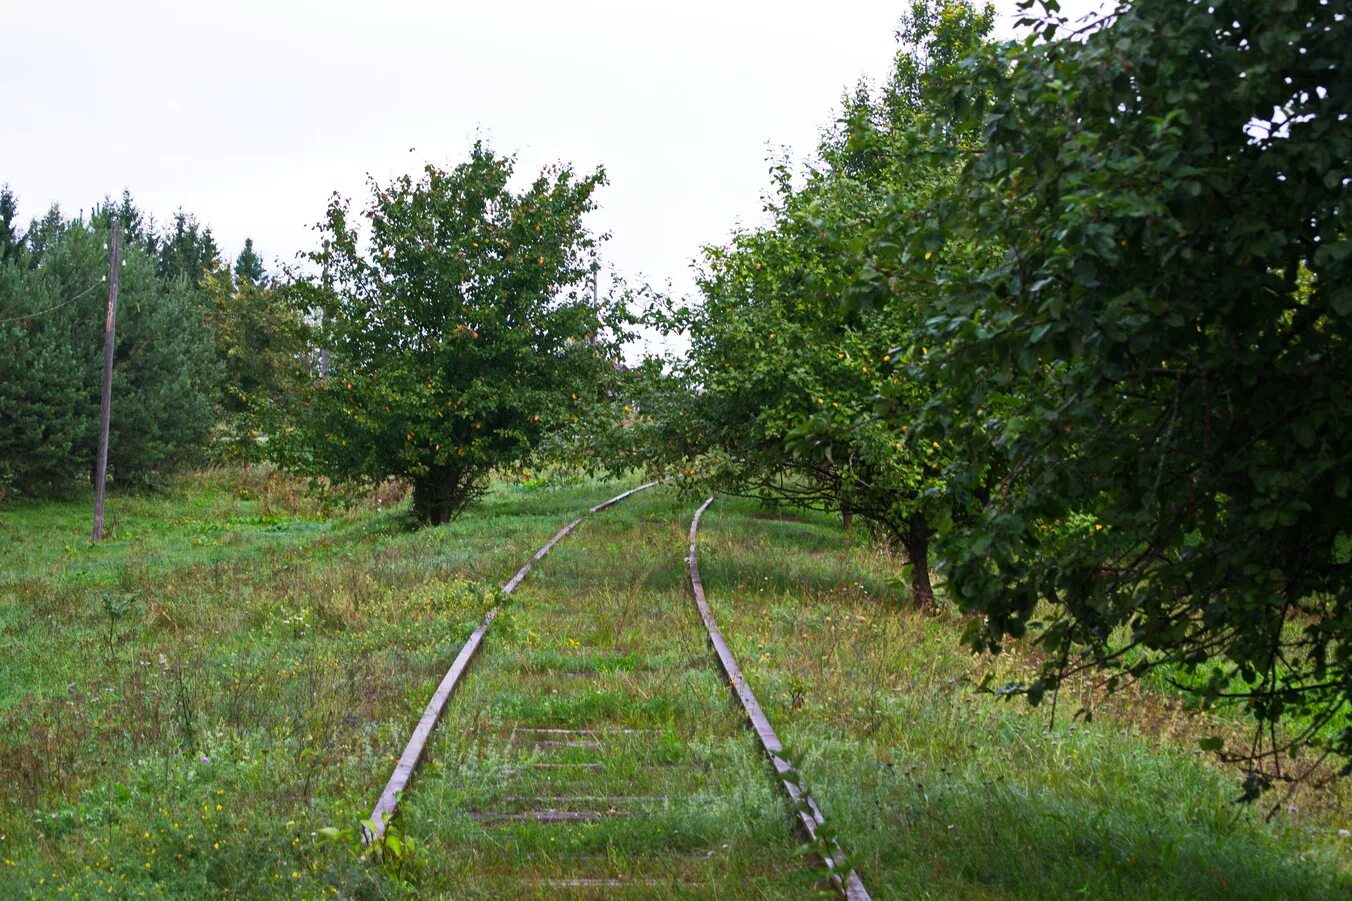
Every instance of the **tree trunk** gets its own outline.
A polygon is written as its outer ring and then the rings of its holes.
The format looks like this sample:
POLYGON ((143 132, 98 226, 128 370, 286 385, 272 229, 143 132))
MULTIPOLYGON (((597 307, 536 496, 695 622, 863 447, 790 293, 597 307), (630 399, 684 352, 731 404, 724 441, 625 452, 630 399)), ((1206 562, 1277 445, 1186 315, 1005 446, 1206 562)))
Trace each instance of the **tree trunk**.
POLYGON ((923 514, 917 513, 910 518, 907 528, 901 536, 902 543, 912 570, 910 589, 913 603, 916 607, 931 608, 935 606, 935 599, 931 581, 928 561, 929 533, 928 523, 923 514))
POLYGON ((466 489, 467 479, 464 473, 435 469, 413 479, 413 515, 419 523, 433 526, 444 524, 454 517, 469 499, 469 493, 466 489))

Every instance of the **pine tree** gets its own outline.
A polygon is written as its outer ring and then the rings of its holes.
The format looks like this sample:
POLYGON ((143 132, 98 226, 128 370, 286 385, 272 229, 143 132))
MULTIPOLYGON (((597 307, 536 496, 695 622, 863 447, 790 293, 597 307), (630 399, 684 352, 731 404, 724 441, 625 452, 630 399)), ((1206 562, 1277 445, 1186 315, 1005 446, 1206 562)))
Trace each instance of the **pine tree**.
POLYGON ((66 228, 66 222, 62 216, 58 205, 53 203, 41 220, 31 220, 23 242, 25 247, 30 265, 35 265, 40 262, 47 252, 57 244, 66 228))
POLYGON ((0 188, 0 262, 8 261, 17 257, 22 244, 23 237, 21 233, 17 231, 14 224, 17 213, 17 198, 7 183, 0 188))
POLYGON ((252 239, 246 238, 244 248, 237 257, 234 268, 234 275, 237 285, 245 282, 254 287, 261 286, 267 276, 261 258, 254 250, 252 239))
POLYGON ((120 226, 121 240, 124 245, 133 245, 148 246, 148 240, 153 229, 153 220, 148 220, 135 204, 128 189, 124 189, 119 203, 114 209, 110 201, 105 201, 105 206, 112 211, 120 226))
POLYGON ((193 285, 199 285, 208 273, 219 260, 220 254, 209 227, 201 226, 194 216, 186 213, 180 209, 175 215, 172 228, 160 240, 158 250, 157 273, 160 277, 171 280, 177 277, 185 277, 193 285))
POLYGON ((0 499, 10 490, 25 495, 60 493, 73 485, 73 475, 81 470, 81 453, 90 431, 90 395, 84 365, 71 340, 72 323, 97 311, 98 297, 59 308, 59 282, 42 272, 23 268, 16 259, 0 260, 0 321, 0 339, 5 352, 0 354, 0 499))
MULTIPOLYGON (((25 266, 16 261, 0 262, 0 391, 0 486, 28 495, 60 494, 86 483, 93 466, 103 370, 104 322, 102 299, 111 218, 118 212, 110 206, 96 208, 91 223, 65 222, 55 208, 31 230, 25 257, 41 260, 41 266, 25 266)), ((110 475, 122 482, 142 482, 200 455, 215 419, 220 369, 198 289, 185 278, 163 279, 156 275, 157 260, 134 242, 123 249, 119 281, 118 339, 114 367, 114 399, 109 456, 110 475)))
MULTIPOLYGON (((119 284, 118 331, 113 381, 114 409, 110 431, 109 472, 123 482, 146 482, 177 465, 199 458, 214 420, 220 370, 198 289, 185 277, 162 278, 156 275, 157 261, 136 244, 123 248, 119 284)), ((50 267, 64 278, 80 279, 105 268, 109 222, 108 211, 101 211, 91 227, 71 227, 50 267)), ((95 317, 75 339, 79 348, 94 348, 86 376, 92 400, 89 416, 95 416, 102 376, 103 317, 95 317)), ((97 448, 93 435, 84 449, 84 459, 92 462, 97 448)))

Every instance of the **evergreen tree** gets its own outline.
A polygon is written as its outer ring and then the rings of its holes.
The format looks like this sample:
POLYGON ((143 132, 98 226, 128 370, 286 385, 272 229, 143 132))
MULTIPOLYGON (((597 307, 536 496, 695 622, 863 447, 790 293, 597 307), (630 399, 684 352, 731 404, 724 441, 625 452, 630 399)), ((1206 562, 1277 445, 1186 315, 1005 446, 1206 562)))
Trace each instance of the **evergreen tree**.
POLYGON ((198 285, 219 260, 220 254, 209 227, 201 226, 194 217, 180 209, 175 215, 172 227, 160 240, 158 248, 157 272, 160 277, 171 280, 177 277, 185 277, 191 284, 198 285))
POLYGON ((41 220, 31 220, 23 242, 26 248, 29 262, 34 265, 41 261, 47 252, 58 243, 66 227, 66 222, 62 216, 58 205, 53 203, 41 220))
POLYGON ((235 283, 242 283, 246 282, 253 287, 259 287, 265 280, 266 274, 261 257, 254 251, 252 239, 246 238, 244 247, 236 259, 234 270, 235 283))
MULTIPOLYGON (((93 468, 103 369, 104 321, 102 301, 110 223, 117 209, 97 206, 90 224, 63 221, 55 207, 30 233, 30 253, 43 264, 26 269, 13 261, 0 262, 0 406, 0 485, 28 495, 61 493, 85 482, 93 468)), ((134 242, 123 249, 119 281, 118 335, 113 382, 114 401, 109 454, 109 472, 119 481, 144 481, 199 454, 214 420, 220 369, 196 288, 183 278, 165 280, 156 275, 157 260, 134 242)))
POLYGON ((21 233, 17 231, 14 224, 17 214, 17 199, 9 185, 5 184, 0 190, 0 262, 8 261, 17 257, 22 246, 23 237, 21 233))
POLYGON ((72 484, 72 475, 80 471, 81 453, 90 432, 90 393, 82 362, 71 339, 72 325, 82 317, 97 317, 98 295, 60 308, 59 282, 41 271, 25 269, 14 259, 0 261, 0 372, 0 499, 10 490, 25 495, 58 493, 72 484))
POLYGON ((121 230, 121 240, 124 245, 136 244, 143 247, 147 246, 153 226, 153 221, 147 219, 133 202, 129 190, 124 189, 120 202, 114 210, 110 201, 105 201, 105 206, 112 210, 121 230))
MULTIPOLYGON (((109 444, 109 470, 118 480, 143 482, 174 467, 200 459, 216 415, 215 405, 221 369, 196 288, 182 277, 166 282, 153 277, 151 261, 138 252, 123 272, 123 278, 131 277, 135 286, 120 305, 117 356, 113 385, 116 407, 109 444)), ((92 442, 87 449, 91 459, 95 449, 92 442)))
MULTIPOLYGON (((215 418, 215 405, 221 370, 214 354, 213 340, 196 287, 184 277, 162 278, 156 275, 157 261, 135 244, 123 248, 119 285, 118 330, 113 384, 114 404, 109 447, 109 472, 118 480, 144 482, 177 465, 198 458, 215 418)), ((105 267, 110 211, 100 211, 89 228, 71 228, 50 266, 61 278, 77 281, 89 272, 95 280, 105 267)), ((95 347, 86 376, 93 399, 90 417, 96 412, 102 376, 103 319, 97 315, 75 339, 78 348, 95 347)), ((84 459, 92 462, 96 451, 95 435, 84 448, 84 459)))

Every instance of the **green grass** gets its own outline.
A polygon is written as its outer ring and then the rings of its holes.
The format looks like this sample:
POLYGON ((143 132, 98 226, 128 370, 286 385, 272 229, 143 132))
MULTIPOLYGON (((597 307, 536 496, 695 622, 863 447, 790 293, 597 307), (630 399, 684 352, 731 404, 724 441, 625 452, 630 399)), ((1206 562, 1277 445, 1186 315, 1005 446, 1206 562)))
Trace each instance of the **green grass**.
POLYGON ((404 811, 404 833, 423 845, 428 863, 415 879, 419 890, 436 891, 455 885, 457 897, 552 897, 584 880, 592 892, 605 880, 608 894, 716 897, 800 897, 820 883, 820 874, 799 859, 786 807, 716 671, 684 587, 681 547, 686 504, 651 492, 588 520, 550 555, 510 601, 508 629, 491 639, 428 754, 432 761, 404 811), (578 823, 538 823, 510 817, 524 806, 533 811, 580 809, 597 819, 578 823), (540 736, 557 736, 575 747, 539 742, 540 736))
MULTIPOLYGON (((410 531, 401 510, 369 503, 345 515, 326 515, 286 480, 222 470, 186 478, 164 493, 112 497, 109 541, 89 544, 89 502, 9 504, 0 514, 0 896, 353 897, 801 897, 821 887, 820 872, 800 855, 788 810, 722 682, 684 584, 685 532, 694 504, 657 489, 588 519, 541 563, 507 604, 437 731, 395 830, 417 850, 403 859, 364 864, 347 845, 314 834, 323 826, 351 827, 367 814, 432 689, 503 583, 562 523, 622 486, 589 483, 564 487, 497 485, 473 511, 441 529, 410 531), (588 821, 534 822, 520 815, 541 808, 598 815, 588 821)), ((874 897, 1019 898, 1063 897, 1334 898, 1352 889, 1352 842, 1336 832, 1352 824, 1346 789, 1302 794, 1271 821, 1231 803, 1238 775, 1214 767, 1193 741, 1218 726, 1187 715, 1169 695, 1141 691, 1105 705, 1091 725, 971 694, 968 683, 992 665, 957 646, 958 617, 909 612, 893 598, 899 565, 818 516, 767 520, 753 504, 719 499, 706 515, 700 557, 710 602, 751 683, 874 897)))
POLYGON ((790 525, 754 519, 751 505, 719 501, 706 516, 702 546, 703 574, 710 600, 754 687, 876 897, 1105 897, 1288 898, 1343 897, 1348 889, 1349 842, 1336 834, 1348 819, 1346 804, 1283 811, 1274 824, 1264 823, 1260 811, 1235 807, 1236 773, 1217 771, 1190 745, 1160 740, 1160 734, 1180 730, 1168 699, 1137 695, 1131 717, 1101 716, 1089 725, 1064 715, 1051 727, 1046 711, 972 695, 968 687, 993 663, 968 656, 954 641, 963 623, 955 616, 882 609, 869 579, 891 565, 869 549, 830 540, 837 530, 820 520, 790 525))

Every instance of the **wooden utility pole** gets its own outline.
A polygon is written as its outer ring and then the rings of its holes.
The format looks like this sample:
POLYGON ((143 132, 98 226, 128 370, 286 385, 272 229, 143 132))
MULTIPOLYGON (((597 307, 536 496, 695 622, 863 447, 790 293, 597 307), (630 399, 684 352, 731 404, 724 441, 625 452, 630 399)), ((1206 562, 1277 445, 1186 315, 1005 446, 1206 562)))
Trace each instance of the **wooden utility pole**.
MULTIPOLYGON (((320 311, 321 321, 321 339, 324 343, 320 350, 320 379, 327 379, 329 372, 329 352, 327 344, 327 335, 323 327, 326 322, 326 316, 322 307, 320 311)), ((323 266, 323 285, 326 292, 331 291, 331 285, 327 260, 328 244, 326 240, 325 244, 326 260, 323 266)))
POLYGON ((95 501, 92 540, 97 543, 103 538, 105 490, 109 436, 113 362, 114 358, 118 279, 120 260, 120 228, 117 222, 113 220, 110 237, 109 290, 108 296, 105 333, 105 359, 100 418, 99 442, 95 481, 95 501))

